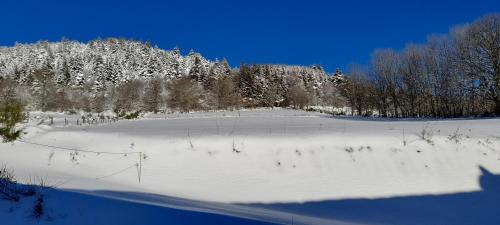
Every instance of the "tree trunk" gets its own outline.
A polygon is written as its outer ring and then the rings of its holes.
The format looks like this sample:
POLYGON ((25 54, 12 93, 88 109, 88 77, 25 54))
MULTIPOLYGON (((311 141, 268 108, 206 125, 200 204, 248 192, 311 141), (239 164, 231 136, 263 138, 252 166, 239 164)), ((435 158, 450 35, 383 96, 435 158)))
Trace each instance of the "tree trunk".
POLYGON ((497 97, 495 103, 495 116, 500 116, 500 97, 497 97))
POLYGON ((493 73, 496 88, 495 91, 495 116, 500 116, 500 62, 500 50, 497 50, 497 54, 495 54, 495 57, 492 57, 492 62, 494 62, 493 69, 494 70, 493 73))
MULTIPOLYGON (((498 64, 494 64, 494 72, 493 76, 494 76, 495 87, 496 87, 494 95, 495 105, 495 116, 500 116, 500 63, 496 63, 498 64)), ((498 62, 500 61, 499 57, 496 57, 492 60, 497 60, 493 62, 498 62)))

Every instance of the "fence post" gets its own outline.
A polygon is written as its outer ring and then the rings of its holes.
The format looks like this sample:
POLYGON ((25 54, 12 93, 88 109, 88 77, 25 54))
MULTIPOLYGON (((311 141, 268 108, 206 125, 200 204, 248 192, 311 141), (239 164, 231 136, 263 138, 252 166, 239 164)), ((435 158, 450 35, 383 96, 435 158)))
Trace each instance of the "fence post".
POLYGON ((138 179, 139 183, 141 182, 142 170, 142 152, 139 152, 139 162, 138 175, 138 179))

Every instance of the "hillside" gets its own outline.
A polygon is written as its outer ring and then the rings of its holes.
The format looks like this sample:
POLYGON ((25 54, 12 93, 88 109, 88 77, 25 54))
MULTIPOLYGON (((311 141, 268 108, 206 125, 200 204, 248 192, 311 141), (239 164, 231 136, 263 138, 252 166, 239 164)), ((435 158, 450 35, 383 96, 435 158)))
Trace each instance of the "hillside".
MULTIPOLYGON (((151 205, 214 213, 278 223, 290 223, 292 216, 295 224, 495 224, 497 216, 491 212, 498 195, 494 190, 499 187, 496 174, 500 172, 500 142, 497 136, 499 125, 499 119, 476 120, 367 120, 352 118, 334 118, 318 113, 289 110, 258 110, 234 112, 145 115, 143 119, 91 125, 75 125, 78 117, 52 113, 55 118, 53 126, 47 120, 38 126, 42 114, 33 113, 32 125, 24 129, 27 133, 21 141, 10 144, 0 144, 1 160, 14 170, 21 181, 27 181, 33 177, 43 177, 46 183, 67 191, 151 205), (399 208, 405 209, 403 213, 393 214, 399 208), (65 118, 71 122, 67 125, 63 122, 65 118), (137 152, 144 154, 141 161, 137 152)), ((70 223, 80 217, 72 212, 74 206, 59 208, 67 203, 55 196, 46 198, 54 224, 70 223)), ((99 216, 98 225, 114 219, 99 216)), ((84 211, 96 213, 89 208, 82 206, 84 211)), ((23 212, 15 210, 19 217, 23 212)))
POLYGON ((167 108, 158 105, 167 100, 163 98, 173 91, 169 86, 181 89, 193 89, 185 94, 197 95, 197 108, 221 108, 245 106, 302 106, 308 102, 316 104, 331 104, 339 94, 335 87, 344 79, 340 71, 328 76, 321 66, 307 66, 256 64, 249 65, 241 63, 239 68, 232 68, 226 60, 208 60, 199 53, 192 51, 187 55, 182 55, 180 49, 164 50, 146 43, 121 39, 99 39, 86 43, 64 40, 57 42, 42 41, 32 44, 17 44, 13 47, 0 47, 0 87, 5 86, 0 93, 0 102, 11 102, 8 96, 12 96, 32 110, 83 110, 97 112, 107 109, 118 111, 151 110, 141 105, 154 103, 155 110, 167 108), (136 106, 121 110, 116 105, 121 91, 132 96, 121 96, 132 102, 136 106), (188 78, 192 83, 186 88, 174 82, 188 78), (154 93, 148 92, 149 85, 154 86, 154 93), (228 95, 230 99, 217 99, 228 95), (221 107, 221 101, 227 102, 221 107))

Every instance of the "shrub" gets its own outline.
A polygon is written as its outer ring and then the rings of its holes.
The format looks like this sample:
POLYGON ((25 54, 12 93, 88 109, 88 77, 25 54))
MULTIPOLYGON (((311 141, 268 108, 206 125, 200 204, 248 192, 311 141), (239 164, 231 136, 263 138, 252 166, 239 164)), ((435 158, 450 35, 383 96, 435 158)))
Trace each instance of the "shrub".
POLYGON ((137 119, 139 116, 140 112, 138 110, 137 112, 129 113, 124 116, 124 118, 129 120, 132 119, 137 119))
MULTIPOLYGON (((0 169, 0 200, 4 200, 16 202, 20 201, 21 197, 34 196, 38 193, 36 188, 45 186, 42 180, 41 184, 36 186, 34 185, 24 185, 17 183, 14 175, 12 171, 5 166, 1 166, 0 169)), ((31 213, 32 213, 33 218, 40 219, 44 214, 44 195, 39 195, 36 200, 31 213)))
POLYGON ((33 208, 32 215, 35 219, 37 219, 41 218, 44 213, 44 209, 43 205, 44 201, 44 197, 43 195, 39 195, 35 202, 35 204, 33 208))
POLYGON ((4 166, 3 165, 0 169, 0 199, 9 200, 17 202, 20 198, 20 194, 16 187, 16 181, 12 171, 8 169, 4 166))
POLYGON ((20 137, 21 131, 15 129, 15 125, 23 120, 24 117, 22 105, 14 101, 14 103, 9 103, 4 106, 0 106, 0 136, 2 136, 4 142, 11 142, 15 140, 20 137))
POLYGON ((36 188, 39 187, 44 187, 44 183, 42 182, 38 185, 20 185, 15 178, 13 171, 9 169, 4 165, 0 167, 0 199, 15 201, 15 202, 19 201, 20 197, 25 196, 33 196, 37 193, 36 188))

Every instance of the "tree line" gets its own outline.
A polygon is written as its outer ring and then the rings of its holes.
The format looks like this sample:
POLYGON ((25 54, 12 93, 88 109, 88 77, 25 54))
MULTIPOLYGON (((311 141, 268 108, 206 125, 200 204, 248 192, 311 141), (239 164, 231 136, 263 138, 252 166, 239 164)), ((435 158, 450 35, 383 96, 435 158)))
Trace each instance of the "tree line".
POLYGON ((321 66, 304 66, 247 64, 242 62, 238 68, 232 68, 225 59, 212 61, 205 59, 201 54, 191 51, 185 57, 177 47, 170 51, 161 49, 148 43, 122 39, 110 38, 105 40, 99 39, 84 43, 63 39, 59 42, 40 41, 33 44, 17 44, 12 47, 0 47, 0 102, 8 102, 16 99, 29 110, 54 111, 83 111, 100 113, 108 109, 120 114, 135 111, 143 111, 154 112, 170 110, 188 111, 214 109, 233 109, 243 107, 270 107, 274 106, 303 108, 309 105, 341 105, 343 100, 336 88, 338 81, 344 79, 339 71, 333 76, 328 76, 321 66))
POLYGON ((354 115, 371 115, 387 117, 452 117, 500 115, 500 14, 492 14, 480 18, 472 23, 452 28, 448 34, 430 36, 425 44, 408 44, 403 50, 379 49, 373 52, 370 64, 366 67, 354 65, 349 68, 348 76, 344 76, 340 70, 328 75, 321 66, 301 66, 240 63, 238 68, 231 68, 226 60, 210 61, 193 51, 184 57, 177 47, 168 52, 148 43, 121 39, 94 40, 86 44, 64 39, 55 43, 41 41, 34 44, 17 44, 13 47, 0 47, 0 104, 17 101, 29 110, 102 112, 108 110, 121 114, 140 111, 157 112, 171 110, 186 111, 221 109, 236 109, 244 107, 287 107, 304 108, 310 106, 348 107, 354 115))
POLYGON ((332 77, 326 75, 321 67, 309 67, 278 65, 248 65, 243 63, 236 69, 230 67, 226 60, 213 62, 207 69, 195 60, 189 72, 175 78, 161 76, 133 79, 115 83, 104 81, 106 88, 96 89, 95 82, 85 82, 80 86, 62 85, 58 84, 57 73, 49 63, 31 71, 29 75, 30 79, 29 83, 20 82, 13 76, 0 77, 0 103, 5 104, 19 102, 29 110, 54 111, 80 111, 100 113, 110 109, 119 115, 125 115, 131 112, 165 112, 171 110, 185 112, 201 110, 217 110, 228 109, 232 110, 247 107, 288 107, 303 108, 309 105, 343 105, 343 99, 336 88, 338 80, 344 79, 340 73, 332 77))
POLYGON ((377 115, 385 117, 452 117, 500 115, 500 14, 492 14, 480 18, 472 23, 452 28, 448 34, 430 36, 425 44, 409 44, 401 51, 390 49, 380 49, 373 52, 371 62, 367 69, 357 65, 352 65, 349 70, 348 80, 341 89, 355 115, 377 115))

